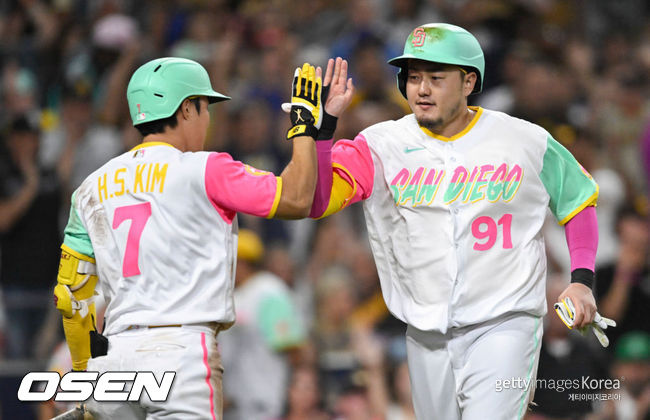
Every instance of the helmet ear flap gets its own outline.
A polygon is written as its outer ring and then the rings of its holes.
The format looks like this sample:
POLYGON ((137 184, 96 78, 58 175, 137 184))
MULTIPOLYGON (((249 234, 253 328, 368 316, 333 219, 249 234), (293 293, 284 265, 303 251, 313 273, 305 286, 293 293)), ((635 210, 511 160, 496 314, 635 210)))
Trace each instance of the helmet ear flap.
POLYGON ((401 67, 396 76, 398 89, 407 100, 407 96, 406 91, 406 81, 408 72, 406 68, 405 67, 401 67))

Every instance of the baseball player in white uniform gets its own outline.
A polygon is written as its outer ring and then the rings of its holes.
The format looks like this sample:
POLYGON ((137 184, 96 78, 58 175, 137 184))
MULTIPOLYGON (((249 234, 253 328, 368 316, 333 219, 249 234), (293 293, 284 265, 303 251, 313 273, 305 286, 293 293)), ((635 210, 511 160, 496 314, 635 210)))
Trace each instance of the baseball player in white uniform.
POLYGON ((88 402, 88 407, 96 419, 216 419, 222 416, 222 369, 216 342, 217 331, 230 327, 235 318, 233 303, 234 274, 237 245, 237 211, 263 217, 299 218, 307 216, 312 202, 316 180, 315 124, 320 104, 321 72, 308 65, 296 70, 293 88, 292 128, 288 137, 293 139, 293 158, 279 177, 231 159, 229 154, 202 151, 210 119, 207 105, 230 98, 212 90, 207 72, 200 64, 190 60, 168 57, 154 60, 142 65, 133 75, 128 85, 127 96, 133 122, 144 137, 142 144, 110 161, 89 176, 73 194, 69 221, 66 227, 57 286, 54 291, 57 308, 62 312, 64 327, 75 370, 106 371, 151 371, 159 382, 165 370, 177 372, 169 397, 165 402, 152 402, 146 392, 135 402, 109 403, 88 402), (104 335, 108 338, 108 346, 95 330, 93 295, 97 284, 106 300, 104 335), (293 117, 301 113, 301 121, 293 117))
MULTIPOLYGON (((417 419, 521 419, 532 399, 540 348, 545 301, 546 258, 541 230, 547 206, 566 229, 572 264, 572 282, 559 298, 570 298, 574 305, 573 326, 589 326, 597 311, 591 290, 597 241, 597 229, 594 209, 599 187, 572 155, 539 126, 501 113, 467 105, 467 96, 481 90, 484 73, 484 57, 478 41, 468 31, 450 24, 427 24, 413 30, 405 43, 404 54, 388 62, 399 68, 398 86, 413 112, 398 120, 379 123, 362 131, 354 140, 339 140, 333 145, 318 141, 319 179, 311 217, 324 217, 363 199, 365 218, 385 300, 392 314, 407 324, 407 352, 417 419)), ((348 105, 346 85, 332 84, 325 106, 325 121, 321 130, 331 137, 338 117, 348 105)), ((334 80, 345 63, 329 61, 323 84, 327 85, 334 69, 334 80)))

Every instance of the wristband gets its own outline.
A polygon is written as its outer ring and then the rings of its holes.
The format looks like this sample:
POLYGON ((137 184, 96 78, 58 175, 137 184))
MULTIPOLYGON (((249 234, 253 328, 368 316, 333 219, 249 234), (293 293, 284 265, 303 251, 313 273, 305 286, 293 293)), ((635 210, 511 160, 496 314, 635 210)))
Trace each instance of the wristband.
POLYGON ((314 138, 317 140, 329 140, 333 138, 334 132, 336 128, 338 118, 331 115, 324 111, 323 118, 321 127, 318 131, 317 137, 314 138))
POLYGON ((584 285, 592 289, 595 282, 595 273, 589 269, 583 268, 579 268, 571 271, 571 283, 579 283, 584 285))

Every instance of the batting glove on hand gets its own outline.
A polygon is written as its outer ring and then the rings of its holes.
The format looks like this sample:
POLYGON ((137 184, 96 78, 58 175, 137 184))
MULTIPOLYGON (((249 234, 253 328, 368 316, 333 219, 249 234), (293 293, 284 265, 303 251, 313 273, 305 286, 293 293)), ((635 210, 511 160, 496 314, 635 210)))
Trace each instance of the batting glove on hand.
MULTIPOLYGON (((332 139, 335 130, 337 125, 338 118, 332 115, 327 112, 323 105, 322 112, 323 117, 321 125, 319 128, 318 135, 315 140, 328 140, 332 139)), ((329 85, 323 87, 321 96, 323 104, 326 103, 330 87, 329 85)))
MULTIPOLYGON (((608 327, 616 327, 616 321, 603 317, 597 312, 591 324, 578 330, 583 336, 587 334, 587 330, 591 329, 598 340, 603 347, 608 347, 609 343, 609 340, 604 332, 608 327)), ((569 329, 573 329, 573 326, 575 314, 575 308, 570 298, 566 298, 554 304, 554 308, 558 316, 569 329)))
POLYGON ((287 138, 291 139, 297 136, 310 136, 315 139, 321 126, 323 118, 322 83, 321 76, 317 77, 315 68, 306 62, 301 68, 297 68, 295 72, 292 87, 292 96, 291 103, 282 103, 282 110, 289 113, 292 125, 287 134, 287 138))

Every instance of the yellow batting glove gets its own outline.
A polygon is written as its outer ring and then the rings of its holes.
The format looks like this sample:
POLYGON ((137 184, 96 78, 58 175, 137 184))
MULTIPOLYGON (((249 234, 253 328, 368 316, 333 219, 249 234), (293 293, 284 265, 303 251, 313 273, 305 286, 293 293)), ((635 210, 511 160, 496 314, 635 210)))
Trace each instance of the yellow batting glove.
POLYGON ((315 139, 322 124, 323 116, 322 89, 322 81, 321 77, 316 77, 316 69, 308 63, 304 63, 302 68, 297 68, 295 72, 292 87, 292 96, 291 103, 282 103, 282 109, 290 114, 290 118, 292 125, 287 134, 288 139, 298 136, 309 136, 315 139))

